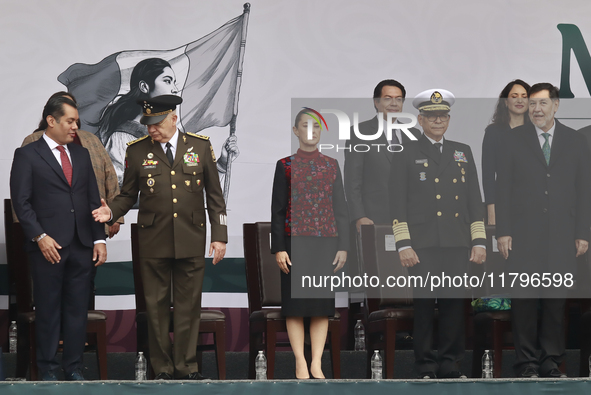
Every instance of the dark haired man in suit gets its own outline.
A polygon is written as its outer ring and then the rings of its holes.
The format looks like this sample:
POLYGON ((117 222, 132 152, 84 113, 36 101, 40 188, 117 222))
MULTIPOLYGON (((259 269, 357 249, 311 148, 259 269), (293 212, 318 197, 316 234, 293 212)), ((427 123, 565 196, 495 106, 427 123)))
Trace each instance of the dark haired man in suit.
MULTIPOLYGON (((559 273, 563 276, 576 271, 576 258, 587 251, 591 221, 589 202, 591 198, 591 189, 589 149, 583 136, 557 121, 554 117, 559 105, 559 91, 550 83, 540 83, 532 86, 529 92, 529 113, 532 123, 515 129, 507 135, 504 154, 497 180, 497 223, 496 233, 499 251, 510 263, 511 272, 524 273, 528 276, 559 273)), ((516 356, 515 370, 518 377, 567 377, 557 369, 565 355, 564 314, 566 288, 541 287, 514 288, 512 299, 512 322, 516 356), (538 341, 541 349, 540 358, 536 356, 538 341), (539 311, 541 321, 538 331, 538 319, 539 311)))
MULTIPOLYGON (((370 144, 383 144, 379 150, 374 145, 368 152, 356 152, 354 148, 357 144, 369 142, 359 139, 352 130, 350 139, 346 144, 353 148, 345 153, 344 185, 349 208, 350 218, 354 222, 358 233, 361 225, 386 224, 390 222, 389 215, 388 182, 391 162, 395 152, 388 151, 384 146, 392 144, 403 144, 411 141, 409 137, 399 129, 393 129, 392 140, 388 141, 385 132, 370 144)), ((375 134, 378 129, 378 122, 384 122, 387 118, 389 113, 398 113, 402 111, 406 95, 406 91, 403 85, 395 80, 390 79, 381 81, 375 88, 373 96, 374 106, 377 112, 382 114, 383 119, 379 119, 378 116, 359 124, 359 132, 365 135, 375 134)), ((417 128, 410 129, 415 138, 420 137, 421 133, 417 128)))
POLYGON ((98 267, 107 260, 104 227, 93 221, 92 210, 100 206, 100 196, 89 153, 85 148, 72 143, 77 131, 78 113, 76 105, 70 98, 60 96, 50 98, 43 111, 43 117, 48 123, 41 139, 15 151, 10 180, 11 196, 13 206, 27 240, 26 245, 30 260, 35 303, 36 323, 37 363, 43 380, 56 380, 55 371, 59 365, 56 356, 61 327, 64 339, 64 348, 62 363, 66 380, 85 380, 80 370, 86 335, 87 311, 93 260, 98 267))

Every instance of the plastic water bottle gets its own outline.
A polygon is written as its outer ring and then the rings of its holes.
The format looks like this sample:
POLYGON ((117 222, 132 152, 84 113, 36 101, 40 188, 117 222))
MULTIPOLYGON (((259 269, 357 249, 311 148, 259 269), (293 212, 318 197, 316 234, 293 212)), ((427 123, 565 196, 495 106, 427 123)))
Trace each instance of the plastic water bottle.
POLYGON ((135 362, 135 380, 138 381, 145 381, 146 379, 147 362, 145 357, 143 354, 143 352, 139 352, 135 362))
POLYGON ((12 321, 10 326, 9 329, 9 353, 17 353, 17 326, 16 321, 12 321))
POLYGON ((267 361, 263 351, 261 351, 263 350, 259 351, 255 361, 256 380, 267 380, 267 361))
POLYGON ((366 350, 365 345, 365 330, 361 320, 357 320, 357 322, 354 328, 355 347, 355 351, 364 351, 366 350))
POLYGON ((482 358, 482 378, 493 378, 493 359, 490 350, 485 350, 485 351, 482 358))
POLYGON ((379 350, 374 350, 374 353, 371 359, 371 363, 372 379, 382 379, 382 359, 379 350))

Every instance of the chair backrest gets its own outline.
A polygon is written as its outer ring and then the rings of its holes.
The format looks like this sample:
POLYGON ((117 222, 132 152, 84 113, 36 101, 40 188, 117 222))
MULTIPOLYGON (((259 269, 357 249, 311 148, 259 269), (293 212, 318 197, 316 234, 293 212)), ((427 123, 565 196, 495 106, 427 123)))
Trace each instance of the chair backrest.
POLYGON ((144 294, 143 283, 140 270, 140 253, 139 248, 138 227, 137 223, 133 223, 131 226, 132 260, 135 294, 136 311, 136 315, 139 313, 146 313, 146 304, 144 294))
POLYGON ((249 306, 249 312, 251 313, 265 307, 273 307, 281 305, 281 300, 280 271, 275 261, 275 257, 270 251, 270 238, 271 226, 270 222, 256 222, 258 223, 243 224, 244 252, 246 263, 246 271, 249 306))
MULTIPOLYGON (((362 225, 360 235, 364 268, 364 272, 369 276, 377 276, 380 280, 380 284, 384 284, 388 276, 408 276, 408 270, 401 265, 398 252, 391 247, 393 242, 393 234, 392 227, 388 225, 362 225)), ((368 298, 368 309, 370 313, 381 307, 394 306, 408 306, 412 305, 412 287, 389 287, 385 286, 367 290, 368 298)))
POLYGON ((13 213, 11 199, 4 199, 4 220, 7 261, 9 274, 10 289, 15 291, 18 313, 24 313, 33 311, 33 299, 32 284, 29 263, 27 254, 24 249, 25 241, 25 237, 20 223, 13 221, 13 213))

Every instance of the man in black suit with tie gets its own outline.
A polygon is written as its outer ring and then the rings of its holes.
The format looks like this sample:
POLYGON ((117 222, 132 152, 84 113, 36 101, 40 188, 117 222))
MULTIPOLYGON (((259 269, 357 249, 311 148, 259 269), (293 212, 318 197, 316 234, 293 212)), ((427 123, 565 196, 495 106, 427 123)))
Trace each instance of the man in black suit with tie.
MULTIPOLYGON (((388 184, 391 161, 396 152, 390 152, 386 147, 392 144, 404 144, 412 140, 399 129, 393 129, 392 140, 388 142, 384 126, 384 133, 375 140, 370 142, 360 140, 352 130, 347 146, 352 147, 351 152, 345 150, 344 185, 349 208, 350 218, 354 222, 358 233, 361 225, 386 224, 390 223, 389 214, 388 184), (368 152, 356 152, 353 148, 358 144, 373 144, 368 152)), ((389 113, 398 113, 402 112, 406 91, 403 85, 395 80, 390 79, 382 81, 375 87, 373 96, 374 106, 379 115, 359 124, 359 132, 365 135, 374 135, 378 129, 379 116, 384 117, 381 121, 385 123, 389 113)), ((417 138, 422 134, 415 128, 410 128, 411 133, 417 138)))
MULTIPOLYGON (((497 180, 497 223, 496 233, 499 251, 508 261, 511 272, 524 273, 531 279, 533 274, 541 277, 546 273, 551 277, 558 272, 564 278, 567 273, 576 273, 576 258, 587 251, 591 221, 589 203, 591 199, 591 187, 589 150, 584 137, 557 121, 554 116, 559 106, 559 90, 550 83, 538 83, 529 89, 529 113, 532 123, 515 129, 507 135, 504 154, 497 180)), ((516 284, 512 291, 512 322, 516 356, 515 370, 518 377, 566 377, 557 369, 565 356, 564 315, 566 289, 553 287, 521 288, 516 284), (538 342, 542 353, 537 358, 538 342)))
POLYGON ((56 370, 59 366, 56 356, 61 329, 64 341, 62 364, 66 380, 84 380, 81 370, 86 334, 87 312, 93 261, 96 267, 104 263, 107 255, 104 229, 102 225, 94 221, 91 212, 100 206, 100 197, 89 154, 85 148, 72 143, 77 131, 78 113, 76 105, 69 97, 59 96, 50 99, 44 107, 43 116, 48 125, 42 138, 35 142, 16 150, 10 176, 11 199, 26 238, 26 247, 31 267, 35 305, 37 364, 43 381, 56 381, 56 370))

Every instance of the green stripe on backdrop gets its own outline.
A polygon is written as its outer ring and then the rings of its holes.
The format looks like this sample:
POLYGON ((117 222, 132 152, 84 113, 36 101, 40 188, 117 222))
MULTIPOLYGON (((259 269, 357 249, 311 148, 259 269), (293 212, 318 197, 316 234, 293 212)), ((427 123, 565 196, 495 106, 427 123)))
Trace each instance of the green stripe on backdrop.
MULTIPOLYGON (((205 292, 240 293, 247 293, 245 270, 245 262, 244 258, 225 258, 215 266, 211 263, 211 259, 206 259, 206 266, 203 290, 205 292)), ((106 296, 117 295, 130 295, 134 294, 134 288, 132 262, 109 262, 98 268, 95 281, 96 291, 96 295, 102 295, 106 296)), ((7 265, 0 265, 0 295, 8 295, 8 274, 7 265)))

